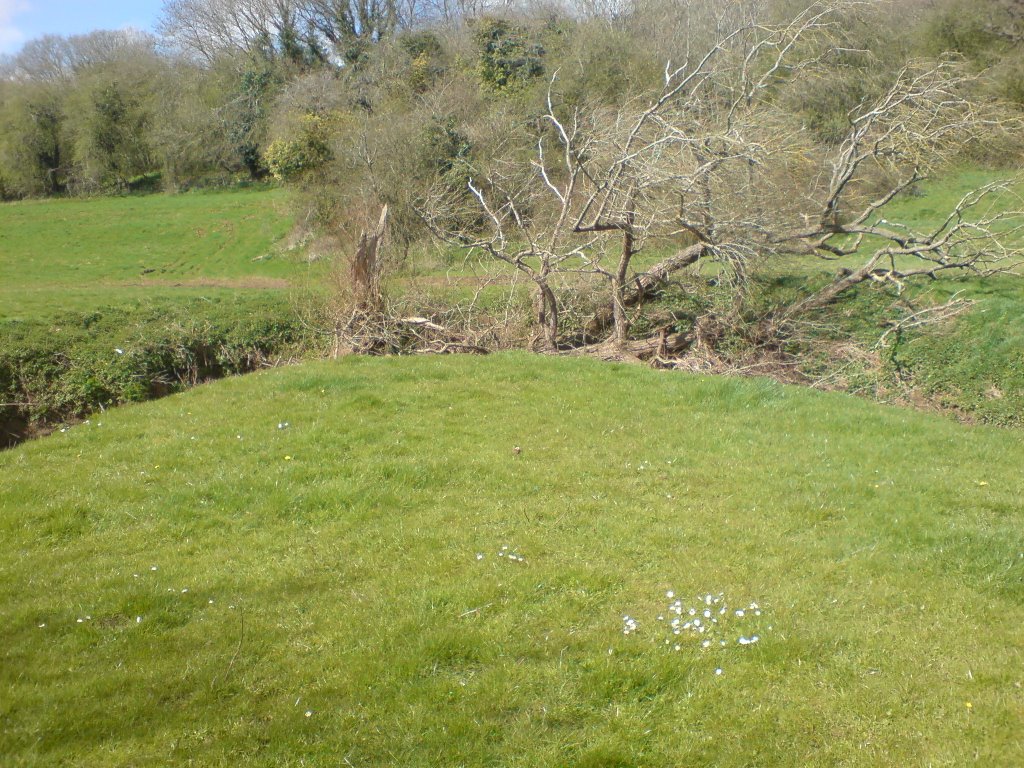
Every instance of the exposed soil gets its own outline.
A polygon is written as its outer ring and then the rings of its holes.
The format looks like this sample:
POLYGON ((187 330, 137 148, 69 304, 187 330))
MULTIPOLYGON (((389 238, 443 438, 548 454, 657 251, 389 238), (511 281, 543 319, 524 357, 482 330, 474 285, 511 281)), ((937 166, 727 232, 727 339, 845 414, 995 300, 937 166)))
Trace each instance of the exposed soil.
POLYGON ((216 288, 239 289, 259 289, 263 290, 286 289, 292 286, 289 280, 282 278, 252 277, 236 278, 224 278, 202 277, 198 278, 176 280, 170 279, 146 279, 135 281, 125 281, 103 284, 110 287, 138 287, 145 288, 156 287, 179 288, 216 288))

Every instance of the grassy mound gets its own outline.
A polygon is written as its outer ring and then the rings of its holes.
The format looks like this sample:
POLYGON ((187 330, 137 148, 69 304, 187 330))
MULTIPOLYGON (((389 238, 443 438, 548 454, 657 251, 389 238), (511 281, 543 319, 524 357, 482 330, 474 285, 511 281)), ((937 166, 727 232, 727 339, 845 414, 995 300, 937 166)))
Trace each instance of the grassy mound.
POLYGON ((483 359, 358 359, 284 369, 219 382, 153 403, 130 406, 0 455, 0 755, 5 765, 444 765, 599 766, 1014 765, 1024 761, 1020 626, 1024 615, 1024 450, 1017 435, 756 380, 719 380, 585 362, 509 355, 483 359))

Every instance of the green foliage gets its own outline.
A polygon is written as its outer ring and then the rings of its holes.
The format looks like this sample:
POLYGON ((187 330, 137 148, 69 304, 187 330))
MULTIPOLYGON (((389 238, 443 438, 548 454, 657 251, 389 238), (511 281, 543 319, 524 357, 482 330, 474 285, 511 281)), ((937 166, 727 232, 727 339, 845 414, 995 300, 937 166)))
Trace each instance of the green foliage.
POLYGON ((664 62, 658 60, 648 48, 639 45, 628 29, 601 23, 579 25, 568 38, 567 49, 558 61, 558 90, 561 98, 567 106, 582 106, 588 103, 616 105, 660 85, 663 75, 664 62))
POLYGON ((279 181, 292 180, 309 171, 319 168, 331 159, 331 151, 329 145, 329 120, 314 114, 305 114, 300 120, 299 135, 293 139, 278 139, 270 143, 264 153, 264 159, 272 175, 279 181))
POLYGON ((962 55, 984 74, 989 93, 1024 108, 1024 88, 1021 84, 1021 77, 1024 72, 1020 51, 1024 40, 1024 13, 1018 0, 948 0, 927 17, 923 26, 921 48, 932 56, 948 51, 962 55))
POLYGON ((280 74, 268 59, 253 58, 242 72, 235 87, 236 91, 224 116, 226 130, 237 157, 252 179, 258 179, 266 175, 267 171, 261 149, 266 137, 268 116, 267 105, 281 86, 280 74))
POLYGON ((798 93, 791 95, 794 109, 804 117, 805 124, 819 142, 830 145, 839 144, 850 132, 850 113, 874 93, 864 71, 856 68, 852 68, 831 74, 827 77, 803 85, 798 93))
POLYGON ((952 0, 926 20, 924 43, 934 55, 946 52, 955 52, 974 59, 987 59, 990 64, 997 54, 996 41, 993 34, 986 28, 987 6, 991 8, 995 4, 990 0, 952 0))
POLYGON ((443 177, 456 172, 460 165, 466 162, 470 154, 471 146, 468 138, 457 126, 454 118, 450 117, 442 120, 437 120, 425 128, 423 145, 424 151, 424 163, 436 176, 443 177))
POLYGON ((159 397, 209 379, 251 371, 262 363, 285 354, 300 342, 301 328, 286 299, 253 297, 230 300, 196 301, 160 301, 133 308, 109 308, 95 311, 61 314, 50 320, 0 323, 0 431, 4 436, 3 441, 116 405, 159 397))
POLYGON ((139 95, 128 92, 115 80, 96 84, 87 94, 76 143, 76 162, 84 169, 85 177, 93 184, 105 187, 127 188, 128 178, 153 170, 154 162, 148 140, 149 114, 142 104, 139 95))
POLYGON ((478 68, 480 80, 484 87, 495 92, 514 92, 523 88, 530 82, 544 73, 544 48, 533 36, 528 28, 503 19, 485 18, 476 22, 473 31, 473 38, 478 50, 478 68))
POLYGON ((398 39, 398 46, 410 58, 409 84, 414 93, 425 93, 440 78, 447 68, 447 55, 441 40, 435 33, 429 30, 418 30, 401 35, 398 39))
POLYGON ((68 164, 72 153, 64 135, 64 116, 59 94, 50 88, 21 84, 9 86, 9 92, 0 109, 0 174, 3 178, 3 193, 0 198, 59 194, 65 190, 68 164))

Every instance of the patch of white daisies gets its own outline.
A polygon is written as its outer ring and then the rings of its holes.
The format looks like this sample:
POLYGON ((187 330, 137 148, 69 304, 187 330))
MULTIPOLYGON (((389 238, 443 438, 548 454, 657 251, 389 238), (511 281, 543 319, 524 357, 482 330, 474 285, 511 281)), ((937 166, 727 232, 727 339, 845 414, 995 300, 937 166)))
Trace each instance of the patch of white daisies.
MULTIPOLYGON (((740 646, 749 647, 761 642, 761 631, 772 631, 772 625, 766 625, 762 610, 757 602, 734 604, 727 600, 724 593, 705 593, 685 602, 671 590, 665 593, 668 603, 664 612, 656 616, 658 632, 664 635, 663 644, 672 651, 679 652, 687 645, 698 647, 702 650, 740 646)), ((639 633, 639 621, 627 614, 622 617, 622 633, 627 636, 639 633)), ((724 673, 721 667, 715 669, 716 676, 724 673)))

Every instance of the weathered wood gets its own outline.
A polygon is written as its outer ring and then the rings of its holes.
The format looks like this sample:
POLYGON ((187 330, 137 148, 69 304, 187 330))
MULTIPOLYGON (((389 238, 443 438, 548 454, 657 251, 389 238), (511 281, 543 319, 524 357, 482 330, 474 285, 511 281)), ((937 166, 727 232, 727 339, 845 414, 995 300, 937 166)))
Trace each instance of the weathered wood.
POLYGON ((380 287, 380 270, 379 247, 386 230, 388 208, 386 204, 382 209, 379 221, 375 230, 371 232, 361 232, 356 251, 351 264, 351 282, 354 304, 357 309, 364 311, 376 311, 380 309, 383 299, 380 287))
POLYGON ((693 333, 671 333, 665 328, 659 333, 643 339, 632 339, 620 344, 614 336, 600 343, 572 349, 564 353, 571 356, 580 356, 595 357, 605 360, 634 361, 644 361, 676 354, 690 348, 694 341, 693 333))

